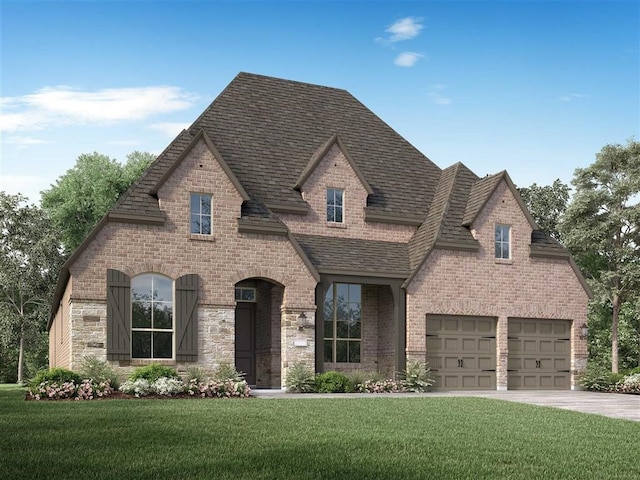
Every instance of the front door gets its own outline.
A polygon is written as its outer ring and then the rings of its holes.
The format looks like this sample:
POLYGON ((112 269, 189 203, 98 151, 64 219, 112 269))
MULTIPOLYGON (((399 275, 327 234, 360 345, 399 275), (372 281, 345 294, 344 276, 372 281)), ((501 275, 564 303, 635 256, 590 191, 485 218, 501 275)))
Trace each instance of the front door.
POLYGON ((245 303, 239 302, 236 307, 235 314, 235 365, 237 370, 245 373, 245 379, 249 385, 256 385, 255 362, 255 303, 245 303))

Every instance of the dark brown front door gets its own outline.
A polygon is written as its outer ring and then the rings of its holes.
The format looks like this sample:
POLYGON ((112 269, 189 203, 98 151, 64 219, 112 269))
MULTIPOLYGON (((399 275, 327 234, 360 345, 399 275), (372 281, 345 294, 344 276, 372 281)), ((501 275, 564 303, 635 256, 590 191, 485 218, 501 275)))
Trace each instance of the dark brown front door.
POLYGON ((237 370, 245 373, 245 379, 249 385, 255 385, 256 381, 255 370, 255 303, 238 303, 235 312, 235 364, 237 370))

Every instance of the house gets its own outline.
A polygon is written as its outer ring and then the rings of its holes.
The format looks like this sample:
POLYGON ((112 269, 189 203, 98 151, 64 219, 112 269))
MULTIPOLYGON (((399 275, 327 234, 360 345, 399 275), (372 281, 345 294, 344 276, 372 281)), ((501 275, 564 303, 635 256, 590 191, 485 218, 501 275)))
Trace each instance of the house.
POLYGON ((410 361, 429 361, 441 389, 568 389, 575 386, 575 374, 586 366, 587 346, 580 327, 586 322, 589 289, 568 252, 538 228, 506 172, 480 178, 461 163, 440 169, 346 91, 241 72, 188 129, 184 129, 102 220, 63 267, 49 324, 51 365, 77 369, 84 356, 93 355, 125 371, 153 361, 171 365, 183 371, 195 366, 209 372, 221 363, 232 363, 245 373, 250 384, 265 388, 284 387, 288 367, 299 361, 321 371, 377 370, 393 376, 410 361))

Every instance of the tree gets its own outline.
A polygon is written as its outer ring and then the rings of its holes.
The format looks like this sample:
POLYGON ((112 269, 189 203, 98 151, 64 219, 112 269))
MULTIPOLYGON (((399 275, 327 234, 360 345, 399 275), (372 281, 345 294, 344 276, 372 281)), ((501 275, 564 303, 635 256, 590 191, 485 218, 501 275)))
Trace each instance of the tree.
POLYGON ((618 372, 619 362, 618 342, 619 338, 619 315, 623 301, 634 301, 638 299, 637 287, 640 283, 640 143, 630 139, 627 145, 606 145, 596 156, 596 161, 587 168, 575 170, 573 182, 576 191, 571 203, 567 209, 561 224, 562 239, 573 254, 594 288, 596 302, 605 303, 611 307, 611 364, 613 372, 618 372))
POLYGON ((51 188, 42 192, 41 205, 50 216, 55 227, 59 230, 62 242, 67 252, 71 252, 79 246, 89 233, 123 193, 135 182, 156 157, 149 153, 136 151, 126 156, 128 161, 123 165, 110 157, 97 153, 79 155, 74 167, 61 176, 51 188))
POLYGON ((0 343, 5 346, 19 343, 19 352, 17 366, 17 381, 22 383, 25 350, 45 332, 51 298, 58 274, 63 261, 61 246, 46 214, 35 205, 24 205, 26 199, 19 195, 9 195, 0 191, 0 343))
POLYGON ((560 219, 566 210, 569 199, 569 186, 556 179, 551 186, 538 186, 535 182, 529 187, 518 188, 519 192, 533 217, 540 228, 548 233, 557 240, 561 242, 561 235, 558 229, 560 219))

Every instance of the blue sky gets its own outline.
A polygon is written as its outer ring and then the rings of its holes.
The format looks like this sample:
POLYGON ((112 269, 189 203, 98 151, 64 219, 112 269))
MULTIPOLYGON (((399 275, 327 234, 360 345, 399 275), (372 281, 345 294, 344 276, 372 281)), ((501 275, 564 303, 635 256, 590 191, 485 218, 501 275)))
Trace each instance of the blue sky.
POLYGON ((602 146, 640 136, 640 1, 355 1, 235 1, 32 2, 0 0, 1 44, 0 189, 39 200, 39 193, 74 165, 79 154, 96 151, 122 161, 133 150, 161 152, 182 128, 188 126, 241 70, 346 89, 442 168, 461 160, 479 176, 507 169, 517 185, 550 184, 556 177, 569 184, 575 168, 589 166, 602 146))

